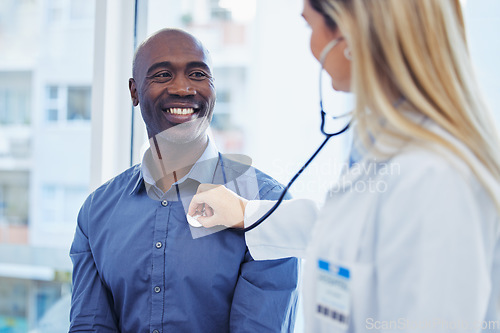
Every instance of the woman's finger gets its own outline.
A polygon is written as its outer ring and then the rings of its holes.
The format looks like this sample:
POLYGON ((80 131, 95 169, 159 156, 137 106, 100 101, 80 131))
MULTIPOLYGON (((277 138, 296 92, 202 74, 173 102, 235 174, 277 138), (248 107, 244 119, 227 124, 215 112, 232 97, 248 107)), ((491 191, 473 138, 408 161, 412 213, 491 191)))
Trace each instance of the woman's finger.
POLYGON ((197 219, 198 221, 203 227, 208 228, 210 228, 218 225, 221 224, 217 222, 217 217, 215 216, 199 216, 197 219))

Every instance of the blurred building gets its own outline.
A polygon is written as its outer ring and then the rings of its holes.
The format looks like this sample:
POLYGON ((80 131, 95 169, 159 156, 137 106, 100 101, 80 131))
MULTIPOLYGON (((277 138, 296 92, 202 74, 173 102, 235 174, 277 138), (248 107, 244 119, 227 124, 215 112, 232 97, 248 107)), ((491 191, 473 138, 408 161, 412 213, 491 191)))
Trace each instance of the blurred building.
POLYGON ((25 332, 34 327, 49 308, 61 297, 70 293, 71 262, 68 256, 68 249, 74 232, 76 214, 88 191, 89 175, 90 111, 93 51, 94 0, 3 0, 0 4, 0 288, 0 332, 25 332))

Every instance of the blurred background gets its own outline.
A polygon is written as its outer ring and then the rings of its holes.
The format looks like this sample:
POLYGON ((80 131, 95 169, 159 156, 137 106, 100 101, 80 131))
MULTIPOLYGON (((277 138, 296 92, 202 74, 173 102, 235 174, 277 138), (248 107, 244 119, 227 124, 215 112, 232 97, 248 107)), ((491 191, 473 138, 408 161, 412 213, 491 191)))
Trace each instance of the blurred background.
MULTIPOLYGON (((248 154, 256 166, 285 184, 323 140, 319 133, 318 94, 318 65, 309 51, 309 29, 301 18, 302 0, 0 0, 0 333, 67 332, 71 287, 71 262, 68 254, 76 224, 77 213, 86 196, 100 184, 139 161, 146 146, 146 136, 139 109, 133 109, 127 92, 134 47, 152 32, 165 27, 179 27, 199 37, 211 52, 217 93, 217 101, 211 134, 222 152, 248 154)), ((500 0, 475 0, 464 2, 470 49, 484 94, 499 123, 500 117, 500 66, 497 60, 500 47, 495 31, 500 31, 500 0)), ((292 189, 294 197, 310 197, 321 203, 328 188, 334 180, 346 155, 350 139, 346 136, 331 142, 292 189)), ((328 108, 339 115, 350 109, 352 97, 340 93, 329 93, 328 108)), ((300 317, 296 332, 303 332, 302 322, 300 317)))

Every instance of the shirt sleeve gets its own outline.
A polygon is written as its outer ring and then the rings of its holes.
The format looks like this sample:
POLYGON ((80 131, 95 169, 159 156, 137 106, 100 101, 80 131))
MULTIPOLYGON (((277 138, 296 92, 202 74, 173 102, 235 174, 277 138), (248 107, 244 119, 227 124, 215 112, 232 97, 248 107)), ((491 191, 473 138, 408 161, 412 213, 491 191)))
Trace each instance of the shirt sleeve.
POLYGON ((397 323, 399 331, 406 332, 426 331, 433 332, 481 332, 480 325, 485 316, 491 292, 492 281, 490 273, 494 245, 495 225, 491 214, 484 213, 492 210, 492 204, 484 190, 475 188, 458 171, 431 169, 420 175, 409 176, 405 181, 399 181, 385 199, 381 209, 379 220, 380 225, 376 259, 379 319, 383 322, 397 323))
POLYGON ((89 197, 82 207, 78 216, 78 222, 70 253, 73 264, 73 285, 70 318, 70 328, 69 332, 118 332, 115 316, 111 306, 112 302, 112 298, 109 292, 103 284, 96 267, 91 248, 89 244, 88 233, 89 214, 91 202, 91 197, 89 197))
MULTIPOLYGON (((307 245, 309 241, 312 231, 318 215, 318 207, 314 201, 306 199, 293 199, 289 200, 284 200, 278 208, 260 225, 245 234, 246 242, 252 256, 256 260, 264 260, 290 257, 305 258, 307 245)), ((244 223, 246 227, 250 226, 262 216, 274 205, 276 201, 262 200, 253 200, 248 202, 245 212, 244 223)))

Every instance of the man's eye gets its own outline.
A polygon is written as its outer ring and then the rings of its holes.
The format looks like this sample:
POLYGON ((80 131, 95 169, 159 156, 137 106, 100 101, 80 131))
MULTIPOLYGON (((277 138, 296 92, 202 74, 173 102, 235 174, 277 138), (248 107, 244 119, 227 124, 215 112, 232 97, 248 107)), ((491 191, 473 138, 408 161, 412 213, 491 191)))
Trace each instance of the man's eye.
POLYGON ((190 77, 196 79, 204 79, 210 76, 206 73, 202 71, 194 71, 189 74, 190 77))
POLYGON ((168 72, 161 72, 156 74, 153 76, 156 78, 170 78, 172 75, 168 72))

